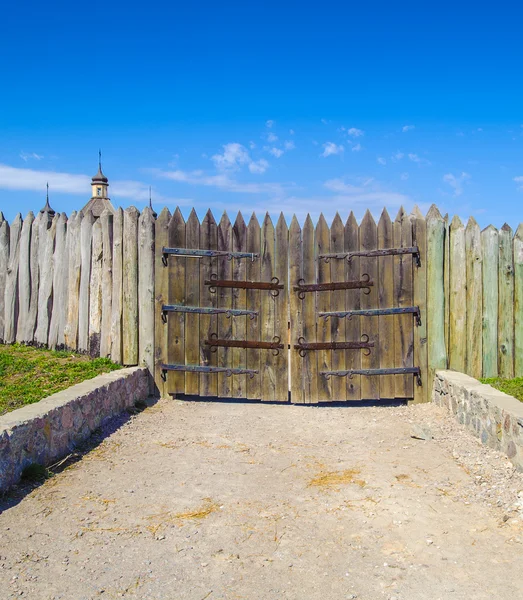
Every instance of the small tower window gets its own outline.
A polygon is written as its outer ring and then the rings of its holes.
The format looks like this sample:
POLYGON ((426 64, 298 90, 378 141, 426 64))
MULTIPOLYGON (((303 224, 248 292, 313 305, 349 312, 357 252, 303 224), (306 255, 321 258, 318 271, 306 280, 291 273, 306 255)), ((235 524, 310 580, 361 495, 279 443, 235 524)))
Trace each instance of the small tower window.
POLYGON ((97 187, 97 196, 100 197, 102 196, 102 189, 101 187, 97 187))

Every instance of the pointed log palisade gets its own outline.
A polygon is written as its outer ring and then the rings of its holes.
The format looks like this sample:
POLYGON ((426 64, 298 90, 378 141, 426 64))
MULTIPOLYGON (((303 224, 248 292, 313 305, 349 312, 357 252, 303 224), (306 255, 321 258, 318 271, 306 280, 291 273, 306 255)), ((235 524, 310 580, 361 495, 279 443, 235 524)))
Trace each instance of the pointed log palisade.
POLYGON ((156 394, 168 394, 304 403, 400 398, 420 402, 429 401, 434 370, 450 367, 477 377, 523 376, 523 224, 514 233, 509 226, 480 228, 475 220, 449 219, 432 206, 425 218, 417 206, 408 216, 402 207, 393 221, 385 209, 377 221, 368 210, 359 224, 352 212, 345 223, 337 213, 329 225, 324 217, 273 221, 268 213, 260 221, 253 213, 247 222, 239 212, 232 221, 225 212, 218 223, 210 210, 200 220, 194 209, 184 217, 179 207, 172 214, 165 208, 157 218, 150 208, 106 211, 97 219, 90 213, 55 214, 48 209, 8 222, 0 212, 0 341, 26 343, 107 356, 120 363, 146 365, 154 376, 156 394))

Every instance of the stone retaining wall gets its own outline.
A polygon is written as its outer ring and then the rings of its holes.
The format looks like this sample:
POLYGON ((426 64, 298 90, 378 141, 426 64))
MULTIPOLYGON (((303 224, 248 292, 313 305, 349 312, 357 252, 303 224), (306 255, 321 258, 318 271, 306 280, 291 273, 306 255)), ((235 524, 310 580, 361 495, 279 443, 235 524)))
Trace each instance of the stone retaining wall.
POLYGON ((19 480, 24 468, 35 463, 45 466, 49 466, 72 451, 77 444, 85 440, 106 420, 124 411, 138 402, 146 399, 149 395, 150 377, 147 368, 131 367, 95 377, 46 398, 37 403, 26 406, 0 417, 0 492, 4 492, 19 480))
POLYGON ((432 400, 437 404, 448 408, 456 417, 458 421, 474 433, 485 444, 506 454, 519 471, 523 471, 523 403, 512 397, 488 385, 483 384, 469 376, 458 372, 444 370, 435 372, 432 400))

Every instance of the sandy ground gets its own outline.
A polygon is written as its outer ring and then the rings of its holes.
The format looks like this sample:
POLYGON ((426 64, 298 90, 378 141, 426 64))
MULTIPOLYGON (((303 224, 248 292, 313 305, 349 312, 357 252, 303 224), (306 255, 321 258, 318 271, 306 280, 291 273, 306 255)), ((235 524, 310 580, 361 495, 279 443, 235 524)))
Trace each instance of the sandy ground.
POLYGON ((481 599, 514 600, 523 596, 523 479, 505 458, 479 444, 435 406, 389 407, 313 407, 162 400, 129 420, 82 459, 32 491, 20 490, 2 502, 0 518, 0 598, 82 599, 115 598, 211 600, 224 599, 386 599, 390 600, 481 599), (416 423, 430 428, 435 439, 426 441, 410 437, 416 423))

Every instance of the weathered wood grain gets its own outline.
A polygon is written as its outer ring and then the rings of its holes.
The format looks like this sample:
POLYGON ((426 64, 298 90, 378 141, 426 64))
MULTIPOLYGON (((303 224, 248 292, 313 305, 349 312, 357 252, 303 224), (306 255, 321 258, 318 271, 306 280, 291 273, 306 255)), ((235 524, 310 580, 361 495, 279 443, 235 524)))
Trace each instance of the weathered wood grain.
POLYGON ((447 360, 447 366, 448 366, 450 335, 450 303, 449 299, 450 287, 450 225, 449 216, 448 213, 443 217, 445 226, 444 249, 444 254, 443 258, 444 262, 444 288, 445 308, 444 306, 445 314, 445 340, 447 360))
MULTIPOLYGON (((253 253, 260 254, 261 242, 261 233, 260 224, 254 212, 249 221, 247 232, 247 251, 253 253)), ((261 375, 255 375, 253 378, 247 377, 247 398, 252 399, 261 399, 261 375)), ((247 339, 259 342, 261 333, 261 320, 259 316, 257 318, 251 319, 247 318, 247 339)), ((247 279, 250 281, 261 281, 261 259, 251 260, 247 259, 247 279)), ((246 309, 253 310, 259 311, 261 299, 261 290, 249 289, 246 294, 246 309)), ((260 370, 260 350, 256 349, 247 349, 247 369, 260 370)))
MULTIPOLYGON (((224 212, 218 226, 218 250, 223 251, 232 251, 232 226, 229 218, 226 212, 224 212)), ((232 339, 232 320, 234 317, 229 318, 221 313, 218 317, 218 335, 220 339, 232 339)), ((219 372, 218 377, 218 397, 232 397, 232 383, 231 378, 227 378, 225 374, 219 372)), ((232 277, 232 262, 225 257, 220 257, 218 260, 218 279, 226 279, 230 280, 232 277)), ((219 308, 232 308, 232 290, 229 288, 218 288, 217 292, 219 308)), ((223 367, 230 367, 232 360, 232 351, 228 348, 218 348, 218 366, 223 367)))
POLYGON ((466 367, 466 373, 478 379, 482 376, 482 296, 483 292, 482 281, 482 260, 481 235, 479 226, 473 217, 470 217, 465 232, 466 256, 466 313, 467 325, 466 342, 467 346, 466 353, 467 358, 466 367))
POLYGON ((69 218, 67 228, 66 247, 66 251, 68 255, 67 299, 67 305, 65 309, 64 343, 65 347, 72 350, 76 350, 77 346, 78 324, 78 309, 80 285, 81 260, 80 230, 82 219, 82 212, 78 213, 74 211, 69 218))
MULTIPOLYGON (((91 211, 89 211, 83 215, 80 230, 81 273, 80 280, 80 287, 78 311, 78 350, 84 352, 88 352, 89 318, 89 306, 91 259, 91 241, 94 218, 91 211)), ((42 245, 42 236, 40 239, 40 245, 42 245)))
MULTIPOLYGON (((344 246, 344 252, 358 251, 360 248, 360 234, 358 224, 352 210, 345 225, 344 246)), ((351 378, 346 377, 346 394, 347 400, 360 400, 361 396, 361 376, 356 375, 351 378)), ((361 319, 357 318, 346 320, 346 339, 349 341, 359 341, 361 338, 361 319)), ((345 277, 347 281, 360 279, 360 257, 353 257, 350 262, 345 259, 345 277)), ((359 290, 346 290, 345 297, 346 310, 357 310, 361 309, 361 298, 362 292, 359 290)), ((361 369, 361 352, 357 352, 347 351, 345 357, 347 369, 361 369)))
POLYGON ((112 311, 113 271, 113 213, 107 209, 102 212, 100 218, 102 229, 102 245, 103 249, 102 268, 102 287, 103 291, 102 300, 102 315, 100 345, 100 357, 111 357, 111 333, 112 311))
MULTIPOLYGON (((313 284, 317 283, 317 275, 314 234, 314 227, 310 215, 307 215, 302 232, 303 256, 303 277, 305 284, 313 284)), ((308 352, 302 359, 304 403, 318 403, 318 379, 317 358, 313 352, 308 352)), ((307 293, 302 301, 303 327, 303 336, 306 342, 313 343, 317 341, 316 336, 317 325, 316 306, 316 293, 307 293)))
POLYGON ((123 255, 122 332, 122 352, 124 365, 138 365, 138 237, 138 227, 139 211, 132 205, 124 211, 123 230, 123 255))
MULTIPOLYGON (((199 314, 187 313, 185 316, 185 364, 190 365, 199 365, 200 355, 200 339, 199 314)), ((192 258, 186 259, 185 285, 185 289, 186 305, 199 307, 200 275, 200 259, 192 258)), ((193 207, 186 223, 186 247, 190 249, 198 249, 200 238, 200 222, 193 207)), ((188 395, 198 395, 199 391, 199 374, 187 372, 185 376, 185 393, 188 395)))
MULTIPOLYGON (((330 227, 330 252, 344 253, 344 225, 339 214, 337 212, 330 227)), ((346 318, 330 318, 327 322, 330 326, 330 338, 332 342, 342 342, 346 341, 346 318)), ((330 277, 332 282, 341 282, 345 281, 345 259, 331 259, 329 264, 331 270, 330 277)), ((335 377, 331 379, 332 391, 332 399, 335 401, 346 401, 346 383, 345 378, 339 377, 335 377)), ((337 290, 330 293, 330 311, 341 311, 345 310, 345 290, 337 290)), ((345 370, 345 355, 352 351, 346 350, 337 350, 331 352, 331 366, 332 370, 345 370)))
MULTIPOLYGON (((245 252, 247 240, 247 227, 241 213, 239 211, 233 226, 232 236, 233 252, 245 252)), ((232 378, 232 396, 236 398, 247 398, 247 375, 234 375, 232 378)), ((245 340, 247 332, 246 315, 232 318, 232 337, 236 340, 245 340)), ((249 259, 232 259, 233 274, 232 279, 238 281, 246 279, 246 261, 249 259)), ((246 302, 246 289, 233 288, 232 293, 232 306, 236 309, 241 309, 245 308, 246 302)), ((234 348, 232 351, 232 366, 235 368, 245 368, 246 364, 246 349, 234 348)))
POLYGON ((37 325, 35 335, 35 340, 38 346, 46 346, 48 342, 48 338, 50 319, 52 313, 53 295, 53 257, 57 224, 59 216, 55 215, 48 230, 47 227, 48 220, 44 216, 40 222, 39 241, 41 260, 39 264, 39 285, 38 308, 37 325))
MULTIPOLYGON (((185 364, 185 354, 184 343, 185 317, 184 313, 169 313, 167 317, 168 331, 168 362, 172 364, 185 364)), ((169 304, 186 304, 185 289, 185 280, 186 258, 172 256, 168 259, 169 279, 169 304)), ((184 248, 186 241, 185 221, 178 206, 169 222, 169 247, 175 247, 184 248)), ((167 388, 169 394, 185 394, 185 372, 169 372, 167 378, 167 388)))
MULTIPOLYGON (((210 347, 204 344, 204 340, 209 339, 212 334, 218 334, 218 315, 202 315, 200 317, 200 364, 207 366, 217 366, 217 352, 211 352, 210 347)), ((210 280, 212 274, 217 272, 217 259, 213 257, 205 257, 200 260, 200 306, 217 308, 218 300, 217 293, 210 293, 210 286, 204 284, 204 280, 210 280)), ((217 225, 211 210, 208 210, 200 226, 200 249, 217 250, 217 225)), ((208 397, 216 397, 218 390, 218 377, 216 373, 201 373, 200 378, 200 395, 208 397)))
POLYGON ((55 247, 53 255, 53 290, 52 313, 50 319, 48 342, 48 346, 53 349, 64 347, 64 334, 66 307, 67 281, 68 275, 68 257, 66 244, 68 220, 65 213, 61 213, 58 217, 56 228, 55 243, 55 247))
MULTIPOLYGON (((330 253, 330 231, 323 214, 320 214, 315 231, 315 252, 316 258, 319 254, 330 253)), ((330 401, 333 399, 332 394, 332 379, 319 375, 318 382, 318 401, 330 401)), ((331 342, 331 326, 330 319, 317 319, 317 342, 331 342)), ((331 370, 331 350, 318 350, 311 354, 316 354, 318 374, 322 372, 331 370)), ((317 260, 317 269, 318 277, 317 281, 319 284, 330 283, 331 279, 331 265, 322 260, 317 260)), ((331 291, 322 291, 320 292, 315 292, 317 312, 328 312, 330 309, 330 303, 331 291)))
POLYGON ((426 384, 432 389, 434 374, 437 369, 445 369, 447 365, 447 359, 445 337, 445 295, 444 270, 445 223, 437 207, 432 205, 426 217, 427 233, 427 308, 426 314, 428 345, 428 357, 429 379, 426 384))
POLYGON ((0 291, 4 293, 5 312, 4 315, 4 339, 6 343, 11 343, 15 342, 18 317, 18 309, 19 305, 18 296, 18 275, 19 269, 20 239, 22 228, 22 218, 20 213, 18 213, 12 223, 10 229, 9 256, 6 278, 5 289, 0 291))
POLYGON ((139 349, 138 358, 139 364, 147 367, 151 375, 150 382, 154 373, 154 353, 155 343, 154 339, 155 327, 155 301, 154 297, 155 267, 155 219, 151 207, 145 207, 140 216, 138 226, 138 261, 139 265, 138 278, 139 333, 139 349))
MULTIPOLYGON (((270 281, 274 275, 275 269, 275 233, 273 224, 269 214, 267 213, 262 224, 261 235, 261 281, 270 281)), ((274 357, 271 352, 263 352, 260 359, 261 367, 261 400, 272 401, 277 400, 276 391, 276 374, 274 357)), ((261 332, 261 341, 272 341, 275 334, 275 321, 276 317, 275 300, 269 293, 262 293, 260 306, 261 332)))
POLYGON ((123 230, 124 214, 122 208, 118 208, 114 214, 113 219, 113 244, 112 267, 113 271, 112 284, 111 330, 111 359, 115 362, 121 364, 123 360, 122 349, 122 322, 123 300, 123 230))
POLYGON ((162 377, 161 365, 168 362, 167 352, 168 344, 168 338, 167 334, 168 328, 167 324, 162 317, 162 306, 169 303, 169 267, 163 263, 162 248, 169 246, 169 223, 171 219, 171 214, 167 207, 164 207, 155 223, 155 289, 154 287, 155 301, 154 315, 155 331, 154 339, 155 347, 155 366, 154 377, 156 389, 156 394, 163 398, 167 397, 167 387, 162 377))
POLYGON ((102 272, 103 250, 102 228, 100 220, 98 218, 92 227, 92 243, 91 266, 90 289, 89 318, 89 355, 96 358, 100 353, 100 340, 102 313, 102 272))
MULTIPOLYGON (((361 355, 361 365, 363 369, 378 369, 380 364, 379 347, 379 325, 377 317, 361 317, 361 334, 369 335, 369 341, 374 343, 374 350, 369 356, 361 355)), ((367 210, 360 225, 360 249, 363 251, 376 250, 378 245, 376 224, 369 210, 367 210)), ((367 400, 380 399, 380 376, 361 376, 361 398, 367 400)), ((367 274, 374 283, 378 281, 378 259, 374 257, 360 257, 360 277, 367 274)), ((367 309, 376 308, 378 304, 378 287, 375 283, 368 295, 361 293, 360 297, 361 309, 367 309)))
MULTIPOLYGON (((26 343, 33 343, 36 328, 38 308, 39 284, 39 260, 40 248, 39 237, 41 213, 37 213, 33 222, 31 230, 30 263, 31 288, 29 310, 27 319, 25 325, 25 333, 26 343)), ((75 316, 76 325, 78 321, 78 315, 75 316)))
POLYGON ((449 281, 449 302, 450 306, 449 315, 449 368, 461 372, 465 372, 466 366, 467 329, 466 300, 466 262, 465 229, 458 216, 454 216, 450 226, 449 233, 450 238, 449 249, 450 276, 449 281))
POLYGON ((482 339, 483 344, 483 377, 498 377, 498 297, 499 237, 497 229, 490 225, 481 232, 482 258, 483 300, 482 339))
POLYGON ((414 328, 414 366, 419 366, 421 371, 422 386, 414 385, 414 403, 431 402, 432 383, 429 379, 428 369, 427 310, 427 230, 426 221, 419 208, 415 206, 410 216, 413 235, 413 244, 419 247, 421 266, 413 266, 414 300, 414 305, 420 307, 421 325, 414 328))
MULTIPOLYGON (((379 352, 379 368, 394 368, 395 364, 395 315, 380 315, 378 319, 380 348, 373 348, 371 352, 379 352)), ((373 283, 378 287, 378 308, 387 308, 395 306, 394 301, 394 256, 383 256, 378 259, 378 280, 373 283)), ((378 248, 382 249, 395 247, 393 225, 388 212, 384 209, 379 220, 377 229, 378 241, 378 248)), ((380 377, 380 398, 395 398, 395 375, 385 375, 380 377)))
POLYGON ((275 371, 276 375, 276 399, 279 401, 289 401, 289 353, 287 349, 289 320, 289 299, 288 295, 289 291, 288 280, 288 254, 289 250, 288 243, 288 228, 282 212, 280 214, 275 231, 275 265, 274 276, 278 278, 280 282, 284 287, 274 299, 275 305, 275 324, 274 335, 279 337, 284 345, 284 349, 279 352, 274 358, 275 371))
POLYGON ((513 242, 514 262, 514 377, 523 377, 523 222, 517 228, 513 242))
POLYGON ((32 211, 28 213, 23 222, 20 238, 18 281, 18 290, 19 302, 18 321, 16 331, 16 341, 20 343, 25 343, 32 342, 32 334, 29 340, 27 333, 27 328, 29 317, 29 313, 31 293, 30 253, 31 245, 31 235, 32 225, 34 221, 34 215, 32 211))
POLYGON ((0 223, 0 343, 5 342, 5 291, 9 261, 10 229, 8 222, 2 216, 0 223))
POLYGON ((304 394, 303 371, 302 367, 303 359, 299 356, 298 351, 294 349, 294 345, 298 343, 299 338, 303 336, 303 301, 299 299, 297 294, 293 288, 303 276, 303 259, 302 236, 301 228, 295 214, 292 219, 289 231, 289 280, 290 324, 290 366, 291 388, 291 401, 294 403, 304 403, 304 394))
POLYGON ((513 378, 514 374, 514 274, 512 237, 512 230, 507 223, 499 231, 499 258, 498 285, 499 289, 498 328, 498 366, 499 376, 508 379, 513 378))

